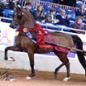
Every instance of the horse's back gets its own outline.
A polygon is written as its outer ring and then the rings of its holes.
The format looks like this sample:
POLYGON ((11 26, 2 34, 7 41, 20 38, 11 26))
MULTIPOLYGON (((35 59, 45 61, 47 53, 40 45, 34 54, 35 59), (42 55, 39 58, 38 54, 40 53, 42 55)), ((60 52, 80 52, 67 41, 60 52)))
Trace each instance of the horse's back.
POLYGON ((45 42, 53 44, 60 46, 69 47, 73 47, 73 40, 71 35, 61 32, 52 32, 48 34, 47 34, 45 38, 45 42))

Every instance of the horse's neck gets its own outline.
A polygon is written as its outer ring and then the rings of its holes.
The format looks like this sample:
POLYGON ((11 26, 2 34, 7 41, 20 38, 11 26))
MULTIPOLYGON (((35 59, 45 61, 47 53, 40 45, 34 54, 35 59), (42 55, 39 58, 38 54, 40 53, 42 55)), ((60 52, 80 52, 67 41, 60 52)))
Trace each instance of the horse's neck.
POLYGON ((21 21, 22 25, 26 28, 34 28, 35 22, 34 18, 33 17, 29 11, 28 13, 25 9, 25 11, 23 11, 23 17, 21 21))

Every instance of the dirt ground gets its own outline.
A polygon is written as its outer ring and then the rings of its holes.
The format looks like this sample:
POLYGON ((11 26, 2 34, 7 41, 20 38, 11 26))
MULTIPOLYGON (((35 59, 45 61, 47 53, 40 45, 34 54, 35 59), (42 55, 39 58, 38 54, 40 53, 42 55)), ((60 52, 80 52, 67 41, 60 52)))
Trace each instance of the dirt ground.
MULTIPOLYGON (((29 80, 25 80, 27 79, 25 78, 30 72, 28 74, 28 71, 22 70, 8 70, 8 73, 16 78, 15 79, 13 82, 11 82, 7 80, 1 80, 0 78, 0 86, 70 86, 68 85, 73 86, 86 86, 86 77, 84 75, 72 74, 71 75, 71 80, 67 82, 64 82, 63 80, 66 74, 64 73, 59 73, 57 81, 56 78, 55 80, 53 73, 47 72, 36 71, 36 75, 33 79, 29 80)), ((1 74, 5 71, 7 70, 1 69, 0 70, 1 74)))

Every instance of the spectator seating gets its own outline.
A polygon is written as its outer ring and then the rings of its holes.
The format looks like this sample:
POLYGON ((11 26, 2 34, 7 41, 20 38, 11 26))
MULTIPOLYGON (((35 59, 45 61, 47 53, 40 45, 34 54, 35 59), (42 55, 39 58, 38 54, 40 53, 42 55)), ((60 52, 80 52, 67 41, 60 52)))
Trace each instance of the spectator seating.
POLYGON ((79 0, 79 1, 76 2, 76 7, 80 8, 81 7, 82 7, 83 2, 79 0))
POLYGON ((69 19, 75 21, 76 17, 75 12, 74 10, 66 10, 66 14, 68 15, 69 19))
POLYGON ((3 12, 3 16, 5 17, 12 18, 13 17, 14 11, 9 9, 4 9, 3 12))
MULTIPOLYGON (((77 17, 75 12, 77 8, 69 6, 63 5, 58 4, 50 2, 46 2, 43 0, 38 3, 39 6, 39 4, 44 6, 44 12, 45 14, 49 14, 50 12, 50 10, 52 7, 56 9, 56 15, 60 15, 59 14, 62 9, 64 9, 66 13, 69 17, 70 22, 73 23, 74 23, 75 19, 76 21, 76 17, 77 17)), ((4 9, 3 12, 3 16, 5 17, 12 18, 14 13, 14 11, 9 9, 4 9)), ((31 11, 34 15, 36 10, 37 5, 36 7, 35 4, 31 10, 31 11)), ((76 3, 77 7, 80 7, 81 6, 81 2, 77 1, 79 2, 76 3)), ((84 18, 83 21, 86 25, 86 18, 84 18)), ((56 27, 52 28, 54 29, 56 29, 56 27)), ((45 27, 44 25, 43 27, 45 27)), ((53 27, 49 27, 51 28, 53 27)), ((52 1, 53 0, 51 0, 51 1, 52 1)), ((79 9, 80 8, 78 8, 78 9, 79 9)))

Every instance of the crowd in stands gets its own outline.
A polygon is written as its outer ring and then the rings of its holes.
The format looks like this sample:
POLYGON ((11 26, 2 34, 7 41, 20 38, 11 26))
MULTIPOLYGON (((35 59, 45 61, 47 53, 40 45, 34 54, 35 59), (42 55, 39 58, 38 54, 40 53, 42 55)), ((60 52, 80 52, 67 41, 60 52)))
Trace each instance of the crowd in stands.
MULTIPOLYGON (((81 9, 82 8, 69 7, 71 8, 68 7, 65 9, 61 7, 59 6, 61 5, 57 6, 55 5, 57 4, 50 5, 52 4, 48 4, 45 6, 42 4, 39 5, 38 3, 37 7, 32 6, 30 2, 27 2, 24 7, 26 10, 31 12, 36 21, 44 22, 51 23, 55 25, 63 25, 77 29, 86 30, 86 9, 83 13, 81 9)), ((12 9, 13 11, 14 5, 14 4, 13 0, 11 0, 8 5, 9 9, 12 9)), ((0 6, 0 11, 2 10, 1 5, 0 6)), ((0 15, 4 15, 2 14, 4 13, 1 14, 1 11, 0 13, 0 15)), ((76 34, 76 31, 72 31, 75 32, 76 34)))
POLYGON ((45 22, 52 23, 56 25, 60 24, 58 25, 64 25, 70 27, 72 27, 76 29, 86 30, 86 13, 85 15, 86 12, 82 12, 81 9, 77 9, 73 8, 75 9, 71 8, 70 9, 66 8, 68 9, 63 9, 59 7, 52 7, 48 5, 47 6, 39 5, 38 4, 37 9, 33 9, 33 8, 30 3, 26 4, 26 8, 31 8, 29 9, 36 20, 41 22, 45 22))

